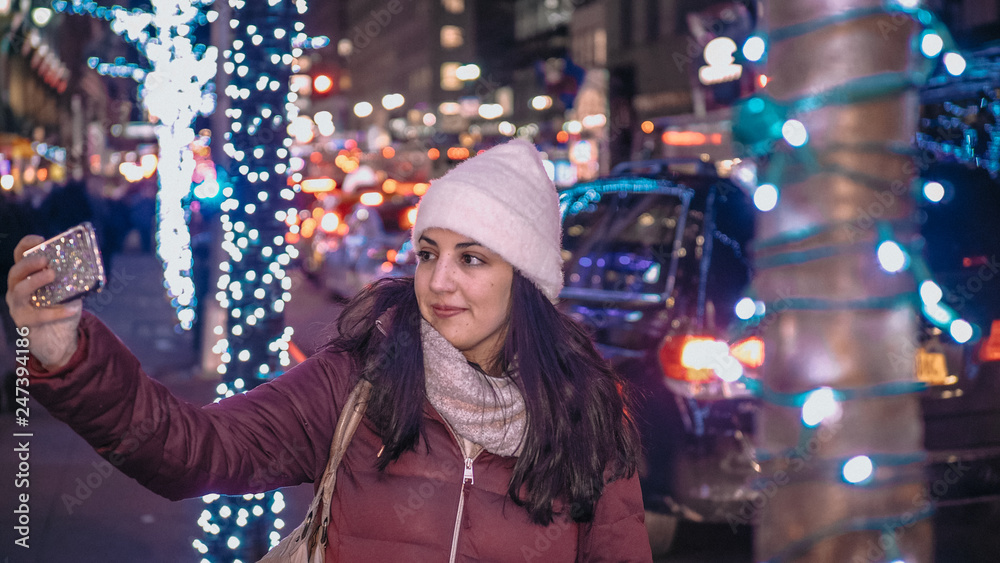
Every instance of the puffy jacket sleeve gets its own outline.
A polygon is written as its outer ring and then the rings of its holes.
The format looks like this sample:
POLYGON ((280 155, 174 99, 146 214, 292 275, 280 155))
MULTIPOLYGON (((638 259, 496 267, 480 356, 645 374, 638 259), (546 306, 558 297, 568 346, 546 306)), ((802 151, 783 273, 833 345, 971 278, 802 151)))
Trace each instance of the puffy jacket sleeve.
POLYGON ((250 391, 201 408, 176 398, 165 387, 144 374, 137 359, 117 337, 93 315, 85 312, 80 325, 80 348, 64 368, 46 373, 36 361, 31 361, 29 391, 55 417, 67 423, 113 465, 154 492, 172 500, 210 493, 239 494, 262 491, 317 480, 325 465, 337 417, 353 383, 349 360, 341 355, 321 352, 277 378, 250 391))
POLYGON ((652 556, 648 536, 644 523, 644 512, 638 476, 634 475, 630 478, 620 479, 607 484, 604 491, 597 504, 593 520, 589 523, 581 525, 579 537, 578 561, 591 563, 604 562, 652 562, 652 556))

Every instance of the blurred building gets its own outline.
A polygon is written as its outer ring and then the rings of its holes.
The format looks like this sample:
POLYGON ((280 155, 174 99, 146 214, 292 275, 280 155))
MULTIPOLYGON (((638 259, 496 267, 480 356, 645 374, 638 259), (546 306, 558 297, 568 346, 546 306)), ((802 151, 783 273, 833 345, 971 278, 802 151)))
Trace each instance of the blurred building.
POLYGON ((481 57, 477 44, 479 30, 475 24, 479 3, 466 0, 393 2, 377 5, 357 0, 346 0, 344 35, 337 51, 345 60, 350 79, 351 107, 348 126, 362 132, 369 149, 379 149, 390 144, 425 139, 437 134, 456 136, 467 131, 478 112, 478 105, 470 101, 491 94, 478 86, 482 77, 481 57))
POLYGON ((671 156, 702 156, 714 160, 729 158, 729 108, 735 99, 754 91, 758 77, 737 52, 757 22, 758 1, 708 3, 696 1, 624 0, 608 5, 608 63, 610 78, 611 126, 614 140, 611 144, 613 162, 671 156))
POLYGON ((4 190, 22 192, 27 185, 64 178, 69 146, 73 141, 72 94, 69 90, 72 61, 65 60, 58 31, 61 23, 48 8, 33 8, 29 2, 14 3, 9 1, 0 2, 0 81, 3 87, 0 91, 0 185, 4 190))
MULTIPOLYGON (((420 151, 433 161, 438 173, 458 160, 512 136, 528 137, 548 155, 557 184, 563 185, 605 173, 617 162, 664 155, 664 130, 704 130, 707 140, 721 146, 720 132, 729 128, 725 117, 718 117, 738 95, 752 89, 753 72, 748 72, 734 84, 699 84, 698 69, 705 65, 704 46, 715 37, 726 35, 742 43, 756 19, 756 4, 684 2, 661 0, 435 0, 391 1, 377 6, 357 0, 346 0, 323 9, 336 19, 333 45, 309 58, 309 77, 328 76, 332 92, 324 95, 312 88, 307 116, 328 110, 333 115, 340 140, 355 139, 362 151, 375 152, 391 145, 397 156, 420 151), (670 125, 664 118, 705 121, 670 125)), ((667 139, 691 141, 689 137, 675 135, 667 139)))
POLYGON ((108 22, 90 16, 57 12, 38 2, 0 0, 0 173, 0 187, 29 199, 43 197, 51 187, 72 179, 95 178, 99 188, 105 178, 121 180, 118 165, 124 158, 120 151, 134 151, 139 144, 151 142, 151 128, 143 126, 143 116, 136 100, 136 83, 130 78, 103 76, 92 67, 93 60, 123 60, 128 56, 135 57, 130 48, 110 30, 108 22))

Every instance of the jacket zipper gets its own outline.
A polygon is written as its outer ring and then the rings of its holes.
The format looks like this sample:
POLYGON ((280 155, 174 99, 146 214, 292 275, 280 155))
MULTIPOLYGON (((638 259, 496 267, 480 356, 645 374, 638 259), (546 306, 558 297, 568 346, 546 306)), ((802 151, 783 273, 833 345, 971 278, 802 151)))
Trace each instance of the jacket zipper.
MULTIPOLYGON (((464 508, 465 490, 467 484, 471 486, 474 482, 473 464, 475 460, 482 452, 485 449, 480 446, 471 457, 466 456, 464 459, 464 468, 462 484, 453 532, 453 535, 449 563, 455 563, 457 555, 457 545, 464 508)), ((445 425, 456 441, 462 454, 465 455, 463 444, 449 424, 445 420, 445 425)))

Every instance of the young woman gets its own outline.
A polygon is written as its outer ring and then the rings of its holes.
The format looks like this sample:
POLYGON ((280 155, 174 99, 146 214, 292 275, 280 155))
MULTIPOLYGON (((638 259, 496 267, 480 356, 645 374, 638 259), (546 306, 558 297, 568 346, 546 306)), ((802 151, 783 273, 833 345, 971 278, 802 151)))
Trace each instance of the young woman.
POLYGON ((650 561, 636 468, 639 445, 619 380, 599 356, 584 331, 552 306, 562 286, 558 200, 534 146, 514 140, 466 161, 433 183, 421 201, 412 237, 420 259, 414 279, 386 280, 370 286, 350 302, 337 321, 339 335, 323 350, 276 379, 253 390, 201 408, 176 400, 164 387, 144 376, 136 359, 105 326, 75 303, 43 310, 30 305, 30 293, 54 279, 44 260, 19 256, 41 239, 27 236, 15 250, 19 262, 10 270, 8 298, 15 321, 31 330, 31 393, 56 416, 65 421, 121 470, 166 498, 177 499, 210 493, 239 494, 316 481, 326 465, 333 430, 348 394, 361 378, 373 384, 365 416, 341 463, 332 505, 326 561, 650 561))

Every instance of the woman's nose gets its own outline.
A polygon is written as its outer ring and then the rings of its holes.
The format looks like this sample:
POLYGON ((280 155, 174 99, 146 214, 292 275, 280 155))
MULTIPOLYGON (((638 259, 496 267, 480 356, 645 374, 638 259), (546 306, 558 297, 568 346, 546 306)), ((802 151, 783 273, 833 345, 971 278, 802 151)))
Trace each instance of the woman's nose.
POLYGON ((454 290, 455 286, 453 266, 451 265, 449 260, 442 256, 435 260, 430 282, 430 289, 435 292, 440 293, 445 293, 454 290))

